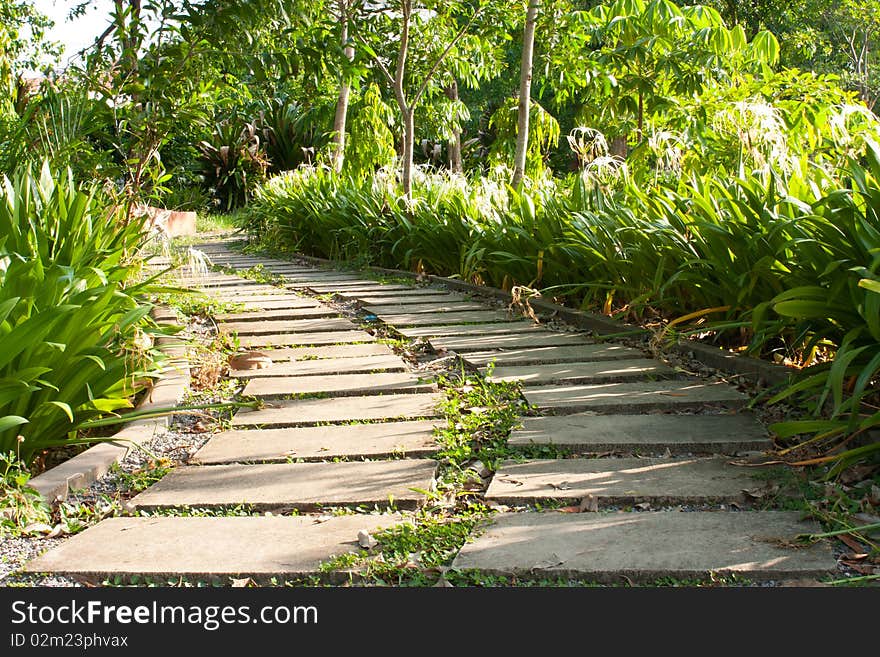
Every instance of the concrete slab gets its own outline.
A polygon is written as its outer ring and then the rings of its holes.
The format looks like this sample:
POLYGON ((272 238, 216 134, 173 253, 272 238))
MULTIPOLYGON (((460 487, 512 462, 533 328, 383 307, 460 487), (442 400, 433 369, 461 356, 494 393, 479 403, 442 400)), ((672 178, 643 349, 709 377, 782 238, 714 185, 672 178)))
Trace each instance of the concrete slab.
POLYGON ((214 316, 215 320, 219 322, 257 322, 269 320, 297 320, 337 317, 340 313, 328 307, 315 304, 311 307, 267 309, 260 308, 246 309, 242 312, 228 313, 221 313, 214 316))
POLYGON ((133 498, 130 503, 136 509, 180 507, 216 508, 246 504, 257 510, 313 510, 326 506, 372 506, 387 507, 391 502, 399 508, 415 509, 425 500, 425 494, 412 489, 431 490, 437 462, 429 459, 403 459, 387 461, 195 466, 177 467, 157 483, 133 498))
POLYGON ((671 453, 693 452, 734 453, 738 451, 770 449, 772 445, 766 430, 750 413, 732 415, 679 415, 657 414, 633 415, 606 415, 580 414, 523 418, 522 428, 513 430, 508 441, 509 446, 520 447, 551 444, 582 452, 631 451, 661 452, 668 449, 671 453))
MULTIPOLYGON (((336 358, 294 361, 273 362, 272 366, 264 369, 252 370, 231 370, 229 376, 236 378, 258 378, 266 377, 344 374, 380 372, 401 372, 405 370, 404 362, 397 356, 390 355, 386 356, 370 356, 347 358, 336 358)), ((271 359, 276 355, 272 351, 265 352, 271 359)))
POLYGON ((160 577, 210 578, 215 576, 252 577, 258 581, 272 577, 291 578, 318 575, 320 564, 333 556, 359 551, 357 536, 360 529, 375 534, 381 529, 398 525, 404 520, 398 515, 358 515, 332 517, 320 523, 308 516, 290 517, 127 517, 109 518, 73 537, 25 566, 25 572, 39 573, 48 572, 100 580, 108 576, 146 575, 160 577))
POLYGON ((707 404, 719 404, 732 408, 742 408, 748 401, 748 397, 731 386, 721 383, 714 384, 702 383, 691 380, 670 380, 653 382, 597 384, 591 385, 553 385, 528 388, 523 392, 527 402, 547 412, 562 414, 589 410, 599 412, 617 412, 695 408, 700 408, 707 404))
POLYGON ((283 361, 298 361, 318 359, 327 359, 350 358, 377 356, 393 356, 395 352, 385 343, 372 342, 374 343, 350 344, 338 344, 310 347, 298 347, 273 349, 267 350, 268 355, 276 362, 283 361))
MULTIPOLYGON (((518 381, 527 386, 531 386, 555 383, 593 383, 634 381, 655 378, 670 378, 676 375, 675 370, 656 361, 648 359, 632 359, 607 362, 590 362, 496 367, 487 379, 493 382, 518 381)), ((487 367, 480 370, 486 373, 487 367)))
POLYGON ((484 309, 476 311, 421 313, 398 313, 392 314, 386 313, 378 314, 379 319, 387 324, 398 327, 438 326, 456 324, 489 324, 501 322, 512 322, 523 318, 515 317, 503 311, 484 309))
POLYGON ((726 574, 735 573, 757 581, 796 578, 820 577, 836 570, 836 564, 827 541, 792 548, 791 543, 798 534, 822 531, 817 523, 801 521, 799 512, 675 512, 592 514, 526 513, 498 515, 482 536, 465 545, 453 563, 455 570, 477 570, 496 575, 514 575, 525 578, 564 577, 619 584, 623 575, 636 582, 650 582, 661 577, 698 578, 713 573, 726 574))
POLYGON ((205 464, 286 461, 290 459, 324 460, 340 457, 358 457, 381 458, 404 455, 410 457, 430 456, 437 448, 433 435, 435 420, 273 429, 222 432, 213 436, 194 456, 195 462, 205 464))
POLYGON ((439 394, 407 394, 296 400, 289 400, 273 402, 258 410, 241 410, 234 415, 231 424, 235 428, 255 427, 260 428, 303 426, 334 422, 338 423, 354 421, 424 419, 440 417, 436 408, 443 396, 439 394))
POLYGON ((645 357, 642 352, 632 348, 609 344, 587 344, 574 346, 555 346, 469 352, 465 353, 463 357, 469 362, 475 365, 484 366, 494 362, 497 367, 531 365, 543 363, 557 363, 620 360, 645 357))
POLYGON ((750 476, 751 469, 729 465, 724 458, 580 458, 574 459, 539 460, 522 463, 509 462, 502 465, 493 478, 486 493, 486 499, 509 505, 533 504, 550 500, 578 501, 590 494, 598 500, 600 507, 609 504, 633 504, 647 502, 658 505, 673 504, 710 504, 743 501, 744 490, 758 487, 759 483, 750 476))
POLYGON ((293 284, 294 287, 303 287, 318 293, 335 293, 343 291, 358 293, 360 292, 383 291, 407 291, 412 288, 402 285, 381 284, 375 281, 364 281, 353 283, 321 283, 293 284))
POLYGON ((462 324, 446 326, 431 326, 403 327, 396 329, 400 334, 409 337, 458 336, 480 336, 502 334, 513 335, 546 333, 547 331, 530 321, 506 321, 506 322, 475 324, 462 324))
MULTIPOLYGON (((225 294, 211 294, 212 297, 232 303, 240 303, 249 304, 254 303, 263 304, 269 302, 277 303, 282 302, 289 303, 302 303, 306 299, 300 295, 282 290, 278 288, 273 288, 274 291, 262 293, 252 293, 245 291, 232 292, 225 294)), ((311 299, 308 299, 309 307, 314 303, 311 299)))
MULTIPOLYGON (((217 299, 222 299, 235 303, 242 301, 248 301, 254 299, 264 299, 269 296, 272 299, 278 299, 286 294, 290 295, 290 293, 279 287, 275 287, 271 285, 236 285, 221 289, 215 288, 202 288, 202 292, 217 299)), ((302 296, 297 295, 296 299, 302 299, 302 296)))
POLYGON ((361 330, 354 330, 350 331, 326 331, 311 333, 291 333, 260 335, 247 335, 238 337, 240 346, 248 348, 270 346, 280 347, 301 346, 330 345, 349 343, 371 342, 377 339, 373 336, 361 330))
POLYGON ((562 333, 547 331, 519 331, 515 333, 500 335, 487 335, 443 336, 431 337, 429 342, 437 350, 443 350, 460 352, 464 353, 473 351, 480 352, 499 349, 520 349, 540 347, 583 345, 595 345, 594 341, 589 339, 586 335, 577 333, 562 333))
POLYGON ((416 303, 405 304, 401 303, 391 304, 380 304, 368 303, 363 305, 364 309, 376 315, 386 314, 455 312, 483 310, 497 310, 479 302, 469 301, 462 301, 422 303, 423 299, 419 297, 416 303))
POLYGON ((309 333, 329 331, 346 331, 356 329, 357 325, 347 319, 341 318, 324 318, 320 319, 280 320, 223 322, 220 326, 228 331, 234 331, 241 335, 262 335, 284 333, 309 333))
POLYGON ((434 383, 426 382, 425 378, 406 372, 397 373, 315 375, 280 377, 260 377, 251 379, 246 386, 242 395, 268 399, 288 398, 292 395, 303 395, 320 394, 338 396, 360 396, 386 394, 426 392, 437 390, 434 383))
POLYGON ((243 304, 246 310, 265 310, 267 311, 275 309, 285 310, 290 309, 311 309, 322 306, 312 300, 300 297, 285 295, 278 295, 268 298, 237 302, 243 304))
POLYGON ((340 291, 337 296, 350 299, 360 299, 376 304, 403 304, 432 302, 436 299, 441 299, 445 302, 458 301, 468 301, 467 296, 451 293, 444 289, 424 287, 408 288, 401 290, 388 290, 387 286, 379 290, 354 292, 348 291, 340 291))

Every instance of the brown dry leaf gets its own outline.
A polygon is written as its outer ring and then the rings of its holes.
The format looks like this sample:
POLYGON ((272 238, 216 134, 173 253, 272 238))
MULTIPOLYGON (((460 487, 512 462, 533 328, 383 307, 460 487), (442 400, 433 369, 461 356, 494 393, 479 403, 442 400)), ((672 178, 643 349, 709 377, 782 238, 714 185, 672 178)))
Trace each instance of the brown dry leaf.
POLYGON ((204 433, 210 431, 210 429, 204 422, 199 421, 194 424, 192 428, 193 432, 200 433, 204 433))
POLYGON ((24 527, 22 531, 26 534, 49 534, 53 531, 53 527, 45 523, 32 523, 24 527))
POLYGON ((876 470, 877 466, 873 465, 860 465, 848 468, 841 474, 839 480, 846 485, 850 485, 864 480, 876 470))
POLYGON ((841 558, 838 562, 863 575, 874 575, 878 570, 876 566, 856 562, 841 558))
POLYGON ((579 512, 583 513, 588 512, 598 512, 599 508, 599 502, 597 498, 591 494, 587 494, 581 501, 578 507, 579 512))
POLYGON ((845 534, 838 535, 838 537, 841 541, 856 553, 860 553, 864 552, 864 547, 856 540, 849 535, 845 534))
POLYGON ((251 578, 236 579, 233 578, 231 581, 231 588, 245 588, 249 587, 256 586, 255 582, 251 578))
POLYGON ((272 366, 273 362, 270 356, 264 352, 254 351, 250 351, 234 355, 229 359, 229 368, 235 370, 252 370, 268 368, 272 366))
POLYGON ((558 512, 563 513, 580 513, 581 511, 580 506, 568 506, 562 507, 557 509, 558 512))
POLYGON ((560 491, 569 490, 571 487, 566 480, 557 484, 551 482, 546 485, 550 486, 556 490, 562 490, 560 491))

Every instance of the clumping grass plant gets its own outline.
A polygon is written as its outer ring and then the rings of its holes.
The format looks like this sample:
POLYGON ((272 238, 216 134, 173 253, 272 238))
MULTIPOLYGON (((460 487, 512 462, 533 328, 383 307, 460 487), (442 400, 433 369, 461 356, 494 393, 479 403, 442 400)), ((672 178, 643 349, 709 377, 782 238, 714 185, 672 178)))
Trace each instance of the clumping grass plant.
POLYGON ((137 280, 139 266, 135 257, 146 236, 141 225, 124 217, 122 209, 111 205, 98 189, 78 186, 69 174, 53 174, 46 165, 38 176, 25 169, 13 179, 4 177, 0 186, 0 357, 0 453, 16 453, 25 464, 49 448, 92 440, 78 432, 94 419, 131 407, 134 395, 156 374, 152 334, 159 331, 149 317, 151 305, 144 300, 155 287, 153 279, 137 280))

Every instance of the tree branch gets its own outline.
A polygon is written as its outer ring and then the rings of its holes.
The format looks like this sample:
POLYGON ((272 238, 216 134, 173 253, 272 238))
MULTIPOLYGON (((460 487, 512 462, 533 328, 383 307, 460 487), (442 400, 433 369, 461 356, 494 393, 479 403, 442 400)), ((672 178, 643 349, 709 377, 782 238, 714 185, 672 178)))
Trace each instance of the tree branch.
POLYGON ((388 69, 378 56, 372 49, 364 38, 359 34, 355 33, 354 37, 365 46, 365 50, 371 57, 376 64, 388 83, 393 89, 394 85, 394 79, 391 75, 388 69))
POLYGON ((443 52, 429 71, 412 100, 412 105, 416 105, 426 90, 428 85, 442 63, 449 53, 465 35, 483 8, 481 3, 466 24, 462 27, 451 42, 447 46, 443 52))

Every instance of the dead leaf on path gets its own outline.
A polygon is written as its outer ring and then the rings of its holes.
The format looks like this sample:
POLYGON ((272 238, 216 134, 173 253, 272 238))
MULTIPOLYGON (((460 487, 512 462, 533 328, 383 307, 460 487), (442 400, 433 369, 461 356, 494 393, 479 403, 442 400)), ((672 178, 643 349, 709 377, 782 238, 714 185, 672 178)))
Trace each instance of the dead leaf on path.
POLYGON ((265 353, 257 351, 250 351, 230 357, 229 362, 230 369, 237 370, 249 370, 264 369, 272 366, 273 362, 270 356, 265 353))
POLYGON ((591 512, 598 512, 599 508, 599 503, 598 498, 591 494, 587 494, 581 501, 578 508, 580 513, 591 512))
POLYGON ((313 520, 313 524, 321 524, 328 521, 332 519, 334 517, 331 515, 322 515, 317 517, 313 520))
POLYGON ((844 484, 848 485, 862 481, 869 477, 878 466, 872 465, 859 465, 848 468, 840 475, 839 480, 844 484))
POLYGON ((851 561, 845 558, 840 558, 839 563, 863 575, 872 575, 877 573, 879 569, 875 566, 867 564, 859 563, 855 561, 851 561))
POLYGON ((205 423, 201 421, 197 421, 192 427, 192 431, 198 433, 204 433, 210 431, 210 427, 208 427, 205 423))
POLYGON ((48 534, 53 531, 53 527, 45 523, 41 523, 32 523, 24 527, 22 531, 26 534, 48 534))
POLYGON ((513 478, 508 475, 500 475, 495 477, 497 478, 495 479, 503 483, 512 484, 516 486, 520 486, 524 485, 522 482, 513 478))
POLYGON ((547 484, 549 486, 557 490, 569 490, 571 487, 566 480, 557 484, 551 482, 547 484))
POLYGON ((643 510, 648 510, 652 507, 650 502, 644 502, 642 503, 636 504, 635 507, 640 509, 643 510))
POLYGON ((751 489, 743 489, 742 492, 751 499, 760 500, 778 493, 780 486, 775 484, 774 485, 764 486, 751 489))
POLYGON ((236 578, 231 579, 231 588, 244 588, 256 586, 254 580, 248 577, 249 578, 235 579, 236 578))
POLYGON ((579 506, 567 506, 556 509, 560 513, 580 513, 581 511, 579 506))
POLYGON ((864 547, 856 540, 849 535, 845 534, 842 534, 837 536, 841 541, 856 553, 861 553, 864 551, 864 547))

